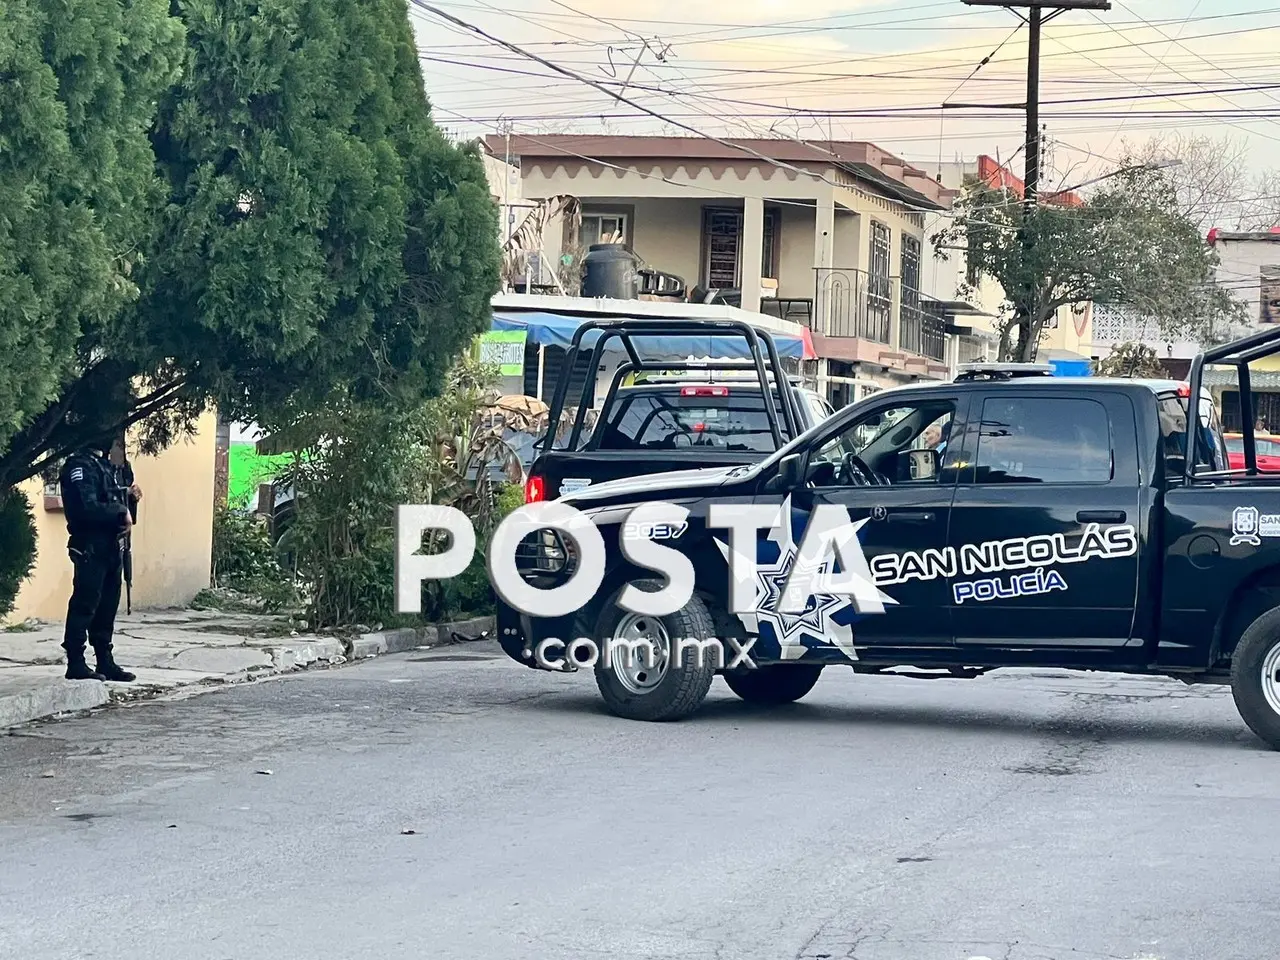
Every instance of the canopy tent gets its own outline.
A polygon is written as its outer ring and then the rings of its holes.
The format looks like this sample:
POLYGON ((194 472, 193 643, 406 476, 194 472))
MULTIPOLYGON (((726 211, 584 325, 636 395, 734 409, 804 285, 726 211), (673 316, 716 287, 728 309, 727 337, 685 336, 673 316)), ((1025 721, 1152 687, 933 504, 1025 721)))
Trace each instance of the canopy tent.
MULTIPOLYGON (((695 354, 728 359, 750 359, 751 353, 744 337, 720 334, 705 337, 636 335, 635 340, 642 344, 645 352, 653 359, 681 360, 695 354)), ((577 329, 591 318, 532 311, 495 311, 492 327, 495 331, 526 331, 528 341, 538 345, 568 348, 577 329)), ((801 332, 795 335, 769 331, 780 357, 807 359, 817 359, 808 328, 801 328, 801 332)), ((593 346, 600 332, 594 331, 583 338, 583 346, 593 346)), ((611 338, 607 349, 622 351, 621 342, 611 338)))

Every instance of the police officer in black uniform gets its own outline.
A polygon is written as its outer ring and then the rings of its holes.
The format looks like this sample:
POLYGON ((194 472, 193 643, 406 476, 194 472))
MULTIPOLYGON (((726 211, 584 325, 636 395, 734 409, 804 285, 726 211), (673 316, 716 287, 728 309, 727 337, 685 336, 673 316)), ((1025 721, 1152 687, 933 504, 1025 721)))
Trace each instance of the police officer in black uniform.
POLYGON ((67 680, 93 679, 128 683, 136 677, 116 664, 112 653, 114 621, 118 609, 122 582, 122 541, 131 531, 140 491, 132 482, 131 469, 127 474, 108 459, 114 441, 108 436, 93 442, 68 458, 58 478, 69 532, 69 551, 74 567, 73 591, 69 603, 63 645, 67 655, 67 680), (97 670, 89 668, 85 655, 86 641, 94 648, 97 670))

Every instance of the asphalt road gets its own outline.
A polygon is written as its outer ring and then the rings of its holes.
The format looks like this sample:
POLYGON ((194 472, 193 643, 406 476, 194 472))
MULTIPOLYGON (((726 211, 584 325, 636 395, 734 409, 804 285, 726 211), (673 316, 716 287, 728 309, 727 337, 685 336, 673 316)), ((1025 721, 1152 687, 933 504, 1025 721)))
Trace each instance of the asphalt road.
POLYGON ((718 682, 701 714, 678 725, 643 725, 603 715, 590 676, 566 678, 536 673, 506 661, 448 652, 395 657, 170 702, 139 704, 0 737, 0 957, 27 960, 365 960, 820 960, 907 960, 1157 958, 1164 960, 1273 960, 1280 952, 1280 754, 1266 752, 1238 720, 1227 691, 1154 680, 1008 672, 973 681, 866 678, 832 669, 804 703, 769 713, 743 706, 718 682))

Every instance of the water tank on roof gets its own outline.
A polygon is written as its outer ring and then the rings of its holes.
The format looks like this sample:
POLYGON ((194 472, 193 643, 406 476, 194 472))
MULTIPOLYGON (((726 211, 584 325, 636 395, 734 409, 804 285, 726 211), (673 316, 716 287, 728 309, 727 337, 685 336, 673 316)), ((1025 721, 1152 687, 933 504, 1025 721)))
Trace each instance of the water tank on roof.
POLYGON ((593 244, 583 259, 583 272, 582 293, 584 297, 626 300, 637 299, 640 291, 639 258, 623 244, 593 244))

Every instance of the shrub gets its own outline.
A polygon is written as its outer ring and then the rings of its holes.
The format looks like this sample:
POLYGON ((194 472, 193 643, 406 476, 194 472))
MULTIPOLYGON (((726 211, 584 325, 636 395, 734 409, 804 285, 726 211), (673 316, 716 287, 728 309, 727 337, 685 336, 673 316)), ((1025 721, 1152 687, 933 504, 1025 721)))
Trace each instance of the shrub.
POLYGON ((20 586, 29 576, 35 565, 37 548, 37 536, 35 523, 30 504, 24 493, 14 487, 0 495, 0 617, 7 616, 14 608, 20 586))
POLYGON ((442 620, 463 613, 481 613, 492 609, 492 593, 479 547, 486 546, 499 519, 522 501, 518 460, 502 438, 503 429, 483 416, 493 399, 497 372, 466 355, 453 366, 441 396, 409 411, 334 401, 330 410, 303 425, 309 440, 300 450, 289 478, 298 490, 296 517, 282 547, 296 557, 299 574, 314 587, 309 617, 313 627, 400 622, 395 610, 395 508, 402 503, 433 503, 454 506, 472 518, 477 534, 478 555, 468 570, 454 581, 429 583, 423 588, 423 617, 442 620), (493 476, 495 464, 511 482, 502 484, 493 476))
POLYGON ((424 584, 424 613, 431 619, 441 620, 461 616, 481 616, 494 614, 496 599, 488 573, 486 559, 493 533, 506 515, 524 504, 523 486, 516 484, 504 484, 497 490, 496 505, 485 529, 477 525, 477 552, 471 564, 463 574, 450 581, 435 581, 424 584))
POLYGON ((255 515, 220 506, 214 514, 213 540, 212 585, 217 588, 229 589, 258 598, 267 609, 281 609, 296 600, 296 589, 288 574, 277 561, 266 522, 255 515))

